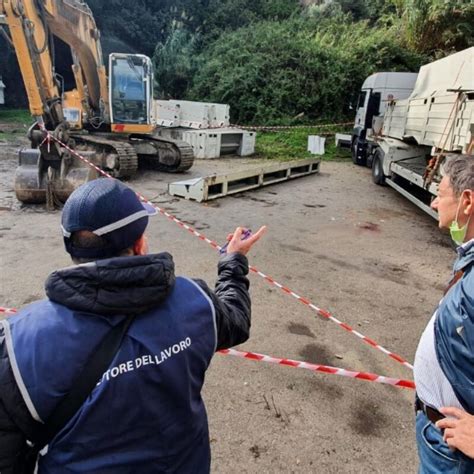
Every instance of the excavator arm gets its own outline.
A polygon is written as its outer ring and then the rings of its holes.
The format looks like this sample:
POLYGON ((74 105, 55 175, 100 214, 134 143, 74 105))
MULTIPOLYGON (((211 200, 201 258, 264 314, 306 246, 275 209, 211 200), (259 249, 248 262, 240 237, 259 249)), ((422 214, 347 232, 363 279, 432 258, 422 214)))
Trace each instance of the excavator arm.
POLYGON ((45 0, 45 12, 46 22, 52 34, 60 39, 71 47, 74 62, 73 69, 80 98, 91 121, 93 117, 109 123, 108 89, 106 71, 104 64, 100 40, 100 34, 91 11, 87 4, 79 0, 45 0))
POLYGON ((72 67, 76 82, 77 92, 75 92, 82 110, 91 121, 94 117, 99 121, 108 121, 108 94, 106 73, 99 39, 100 35, 89 7, 81 0, 0 0, 0 15, 4 15, 16 54, 27 93, 32 115, 40 122, 44 121, 51 128, 55 128, 64 121, 62 98, 62 92, 56 79, 51 48, 51 36, 56 36, 71 47, 74 65, 72 67))
POLYGON ((27 93, 32 115, 41 123, 45 117, 47 122, 59 123, 63 120, 62 112, 59 101, 59 90, 53 76, 53 68, 48 43, 49 39, 43 22, 33 1, 21 2, 14 0, 1 0, 0 5, 0 14, 3 14, 10 31, 11 40, 15 50, 27 93))

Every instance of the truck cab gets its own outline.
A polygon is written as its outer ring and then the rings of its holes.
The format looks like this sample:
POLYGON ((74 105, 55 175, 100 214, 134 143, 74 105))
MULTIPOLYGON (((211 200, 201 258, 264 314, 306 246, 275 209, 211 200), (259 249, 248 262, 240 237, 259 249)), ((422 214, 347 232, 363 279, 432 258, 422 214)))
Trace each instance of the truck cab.
POLYGON ((373 74, 366 79, 363 84, 359 95, 356 107, 356 114, 351 142, 351 151, 353 162, 359 165, 367 165, 367 140, 373 133, 380 133, 382 119, 387 106, 390 102, 409 97, 414 88, 418 74, 405 72, 382 72, 373 74))

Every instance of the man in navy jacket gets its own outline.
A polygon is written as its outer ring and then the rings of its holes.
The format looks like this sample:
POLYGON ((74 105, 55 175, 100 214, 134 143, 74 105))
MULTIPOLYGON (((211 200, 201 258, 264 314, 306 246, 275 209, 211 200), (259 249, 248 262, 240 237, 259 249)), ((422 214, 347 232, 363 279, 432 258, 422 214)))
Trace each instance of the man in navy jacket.
POLYGON ((250 309, 247 252, 263 233, 264 228, 246 240, 241 240, 244 229, 238 228, 230 240, 226 254, 219 262, 215 291, 211 291, 203 281, 175 276, 173 259, 168 253, 148 254, 145 233, 149 215, 157 212, 150 206, 142 204, 133 191, 117 180, 99 179, 81 186, 68 198, 62 214, 62 228, 66 250, 77 265, 56 271, 48 277, 45 287, 48 299, 35 302, 0 323, 0 474, 14 473, 21 466, 26 441, 35 441, 35 433, 71 389, 76 378, 110 330, 131 314, 134 318, 113 361, 81 408, 42 452, 38 463, 39 473, 208 473, 210 468, 210 450, 207 417, 201 394, 205 373, 215 351, 244 342, 249 337, 250 309))

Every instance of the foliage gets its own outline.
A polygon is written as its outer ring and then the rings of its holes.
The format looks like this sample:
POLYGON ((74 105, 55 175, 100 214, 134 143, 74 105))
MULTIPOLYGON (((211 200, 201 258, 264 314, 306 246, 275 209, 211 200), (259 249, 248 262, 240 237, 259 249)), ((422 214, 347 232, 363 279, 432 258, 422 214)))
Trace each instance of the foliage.
POLYGON ((223 31, 232 31, 244 27, 257 21, 265 20, 278 21, 286 19, 295 13, 300 11, 297 1, 293 0, 210 0, 206 17, 200 30, 207 38, 216 39, 223 31))
POLYGON ((398 0, 403 32, 407 46, 415 51, 443 57, 446 53, 461 50, 474 45, 474 5, 471 1, 445 0, 407 0, 403 2, 405 8, 400 8, 400 0, 398 0))
MULTIPOLYGON (((168 35, 168 23, 173 13, 173 2, 169 0, 160 1, 160 8, 156 8, 156 2, 149 0, 139 0, 132 2, 125 0, 109 0, 105 2, 101 0, 87 0, 99 28, 103 36, 117 38, 128 46, 129 50, 149 55, 153 53, 156 44, 168 35)), ((105 50, 106 54, 112 52, 105 50)))
POLYGON ((401 48, 395 34, 384 30, 371 29, 366 22, 353 23, 344 15, 336 22, 313 22, 309 19, 297 18, 278 23, 270 22, 261 22, 235 32, 224 34, 197 58, 198 68, 188 98, 229 103, 234 121, 241 122, 269 123, 303 114, 310 119, 322 118, 333 120, 348 114, 350 97, 356 93, 364 79, 373 72, 383 70, 417 70, 422 58, 401 48))
POLYGON ((434 58, 440 57, 469 47, 474 45, 474 3, 468 0, 331 0, 319 5, 311 5, 308 9, 309 15, 313 17, 336 19, 340 13, 349 14, 354 21, 366 19, 373 25, 393 27, 397 29, 401 44, 416 52, 427 54, 434 58))
POLYGON ((176 29, 168 38, 164 44, 159 44, 155 51, 153 59, 155 66, 156 96, 166 98, 183 97, 191 85, 196 69, 195 55, 196 51, 196 37, 185 30, 181 29, 176 29))
POLYGON ((2 124, 16 124, 28 126, 33 122, 32 118, 30 114, 29 110, 23 109, 0 109, 0 128, 2 124))
MULTIPOLYGON (((298 128, 274 132, 258 132, 256 143, 256 157, 279 160, 280 161, 288 161, 296 159, 315 157, 307 151, 308 135, 317 134, 321 131, 314 128, 298 128)), ((335 147, 334 134, 326 137, 325 153, 321 158, 324 160, 350 160, 351 156, 350 151, 335 147)), ((340 127, 335 127, 333 131, 339 131, 340 127)), ((323 133, 327 133, 326 127, 323 133)))
MULTIPOLYGON (((292 123, 294 117, 303 115, 303 122, 340 118, 345 115, 352 115, 347 106, 367 75, 380 70, 416 71, 420 64, 473 45, 474 7, 471 1, 451 0, 159 0, 87 0, 101 32, 104 58, 111 52, 135 52, 154 57, 157 96, 230 103, 234 121, 292 123)), ((9 105, 26 105, 26 98, 15 56, 5 45, 5 41, 0 36, 0 74, 7 86, 6 97, 9 105)), ((69 57, 57 46, 56 72, 65 77, 68 87, 69 57)))
POLYGON ((14 141, 20 137, 24 139, 27 128, 31 125, 33 120, 28 110, 22 109, 9 109, 0 107, 0 141, 14 141))
POLYGON ((186 30, 193 35, 197 34, 204 38, 216 38, 223 31, 236 29, 262 19, 280 20, 286 18, 294 12, 299 9, 297 0, 161 0, 157 2, 153 0, 136 0, 132 2, 128 0, 87 0, 96 19, 99 28, 105 36, 113 36, 128 44, 129 48, 147 55, 152 55, 157 44, 165 45, 169 37, 173 35, 176 30, 186 30))
POLYGON ((300 11, 296 0, 209 0, 201 10, 192 15, 182 13, 182 16, 188 21, 172 21, 173 28, 165 40, 158 43, 153 57, 156 71, 157 91, 160 97, 184 97, 191 86, 197 69, 195 56, 205 49, 209 43, 216 39, 225 31, 233 31, 263 19, 274 21, 285 19, 300 11))
POLYGON ((320 4, 319 3, 310 5, 307 9, 308 16, 323 18, 331 18, 335 20, 339 17, 341 13, 349 15, 352 21, 368 20, 372 24, 376 23, 387 15, 396 14, 396 5, 389 0, 333 0, 331 1, 326 1, 320 4))
POLYGON ((22 80, 19 80, 20 72, 15 54, 9 46, 5 44, 5 40, 0 35, 0 76, 5 84, 5 102, 8 107, 15 106, 20 106, 25 107, 28 105, 24 85, 22 80))

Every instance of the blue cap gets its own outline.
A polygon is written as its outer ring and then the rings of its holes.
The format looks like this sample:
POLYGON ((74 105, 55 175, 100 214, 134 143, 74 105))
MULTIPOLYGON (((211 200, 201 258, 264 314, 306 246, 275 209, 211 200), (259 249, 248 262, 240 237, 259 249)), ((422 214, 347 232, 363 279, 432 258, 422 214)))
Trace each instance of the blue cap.
POLYGON ((131 247, 143 235, 148 223, 148 216, 157 214, 156 208, 147 203, 140 201, 136 193, 121 182, 115 179, 101 178, 88 182, 75 190, 66 201, 62 214, 62 228, 66 250, 72 257, 83 258, 106 258, 115 256, 121 251, 131 247), (71 236, 75 231, 89 231, 103 238, 106 245, 100 248, 83 248, 75 247, 72 243, 71 236))

